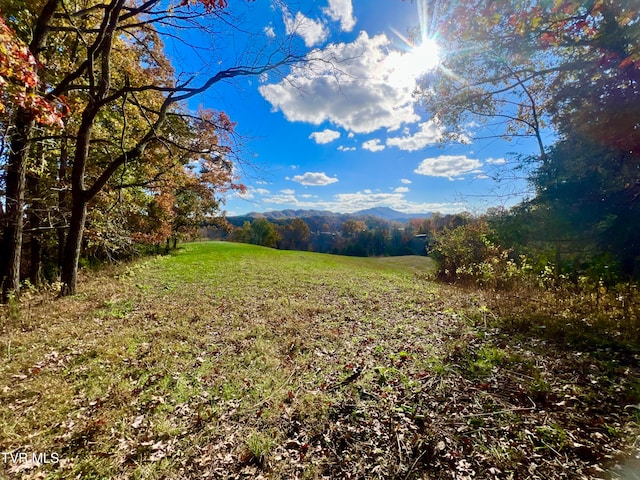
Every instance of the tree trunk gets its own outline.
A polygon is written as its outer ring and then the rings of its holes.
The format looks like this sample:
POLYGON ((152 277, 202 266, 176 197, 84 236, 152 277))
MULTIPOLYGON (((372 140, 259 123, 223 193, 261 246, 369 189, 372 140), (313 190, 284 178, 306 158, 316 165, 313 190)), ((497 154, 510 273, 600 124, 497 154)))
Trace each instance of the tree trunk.
POLYGON ((7 167, 6 182, 6 224, 3 239, 2 286, 2 298, 5 303, 11 294, 20 295, 20 269, 24 220, 24 210, 25 204, 24 199, 26 179, 26 165, 28 142, 29 135, 34 123, 32 118, 28 113, 21 111, 16 118, 14 133, 11 139, 10 150, 7 167))
POLYGON ((31 205, 27 213, 27 231, 31 230, 30 237, 30 241, 28 244, 28 251, 24 253, 29 256, 28 277, 32 285, 39 286, 41 282, 42 275, 42 232, 40 228, 42 226, 41 213, 46 207, 40 198, 41 194, 40 189, 40 177, 30 174, 27 178, 27 187, 31 205))
POLYGON ((61 296, 75 295, 77 286, 78 263, 80 258, 83 235, 85 225, 87 209, 87 203, 84 198, 74 198, 69 230, 66 240, 65 247, 61 278, 62 285, 61 296))
POLYGON ((87 211, 87 204, 90 198, 85 190, 85 169, 88 158, 94 119, 97 112, 96 108, 90 104, 84 112, 76 139, 76 147, 71 179, 72 185, 71 202, 72 202, 70 223, 65 244, 64 256, 61 273, 62 288, 60 293, 61 297, 76 294, 78 265, 80 256, 87 211))
MULTIPOLYGON (((12 137, 10 141, 10 151, 7 165, 6 188, 5 196, 6 200, 6 223, 3 241, 3 260, 0 266, 0 272, 2 287, 2 298, 5 302, 12 291, 19 295, 20 283, 20 263, 22 251, 22 242, 24 219, 23 219, 27 150, 29 137, 35 122, 33 114, 21 108, 17 110, 12 137)), ((49 29, 48 25, 56 10, 59 0, 48 0, 41 12, 34 28, 33 35, 29 48, 35 59, 38 60, 41 51, 45 44, 49 29)))
POLYGON ((42 250, 43 252, 41 237, 40 233, 31 233, 29 271, 29 280, 31 284, 37 287, 43 283, 42 260, 42 250))
MULTIPOLYGON (((42 227, 43 223, 42 219, 43 215, 48 209, 43 197, 41 175, 32 173, 26 176, 26 198, 30 206, 26 213, 26 229, 30 232, 30 241, 28 244, 28 250, 24 256, 29 258, 28 269, 28 278, 32 285, 39 286, 42 282, 42 271, 43 231, 42 227)), ((35 157, 44 164, 45 160, 43 148, 43 144, 35 144, 35 157)))
POLYGON ((66 222, 67 224, 66 214, 70 209, 68 199, 68 194, 66 190, 68 178, 67 179, 68 156, 69 152, 66 138, 62 138, 61 145, 58 173, 59 190, 58 193, 58 210, 60 217, 57 227, 58 244, 57 247, 57 258, 58 274, 60 274, 64 260, 64 252, 66 240, 66 222))

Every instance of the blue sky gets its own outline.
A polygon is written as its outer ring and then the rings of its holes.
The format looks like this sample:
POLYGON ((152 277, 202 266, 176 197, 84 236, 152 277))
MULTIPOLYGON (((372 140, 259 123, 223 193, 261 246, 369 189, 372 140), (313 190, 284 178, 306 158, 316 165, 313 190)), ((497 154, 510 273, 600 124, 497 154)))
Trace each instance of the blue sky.
MULTIPOLYGON (((229 195, 225 207, 228 215, 288 209, 314 209, 348 212, 383 206, 409 213, 470 211, 478 213, 493 205, 513 205, 519 198, 508 193, 523 190, 523 183, 497 182, 491 177, 513 159, 513 152, 524 154, 535 152, 535 145, 525 142, 507 142, 499 138, 472 139, 496 135, 469 123, 467 137, 441 145, 444 128, 426 114, 412 95, 420 72, 438 66, 432 43, 421 49, 411 49, 404 39, 408 29, 425 23, 417 2, 394 0, 332 0, 285 2, 259 0, 245 5, 230 1, 230 7, 244 27, 223 43, 215 37, 219 59, 214 55, 205 57, 210 69, 224 67, 230 62, 242 63, 266 54, 288 38, 297 51, 330 60, 252 78, 236 79, 229 84, 219 85, 196 101, 204 107, 225 111, 237 125, 239 152, 243 165, 238 168, 239 180, 248 187, 247 193, 229 195)), ((193 57, 178 58, 174 52, 174 63, 185 70, 202 68, 193 57)))

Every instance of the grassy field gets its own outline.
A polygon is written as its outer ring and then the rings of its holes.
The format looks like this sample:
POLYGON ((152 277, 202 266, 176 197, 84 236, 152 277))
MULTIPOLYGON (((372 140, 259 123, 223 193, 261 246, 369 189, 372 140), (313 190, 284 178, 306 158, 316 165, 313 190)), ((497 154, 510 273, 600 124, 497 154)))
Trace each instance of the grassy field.
POLYGON ((640 478, 636 460, 640 401, 640 357, 634 347, 554 341, 534 321, 527 332, 511 329, 491 312, 481 292, 458 290, 428 281, 429 259, 418 257, 367 259, 268 249, 249 245, 211 242, 186 245, 175 254, 85 274, 78 296, 54 300, 52 294, 26 293, 21 303, 3 307, 0 340, 0 451, 3 455, 0 475, 9 478, 93 479, 228 478, 310 479, 317 478, 477 479, 640 478))

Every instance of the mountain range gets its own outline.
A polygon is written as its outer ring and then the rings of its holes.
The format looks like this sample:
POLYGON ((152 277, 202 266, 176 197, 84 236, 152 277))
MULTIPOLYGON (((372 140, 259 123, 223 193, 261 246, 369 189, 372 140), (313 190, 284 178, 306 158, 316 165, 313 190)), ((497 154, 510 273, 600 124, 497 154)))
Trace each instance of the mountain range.
POLYGON ((262 213, 252 212, 242 216, 228 217, 228 220, 232 223, 237 223, 233 220, 249 220, 259 218, 265 218, 271 221, 288 220, 296 218, 315 218, 322 217, 345 221, 349 219, 361 220, 369 217, 373 217, 385 220, 391 222, 405 223, 414 218, 429 218, 431 213, 410 214, 402 212, 386 207, 376 207, 351 213, 338 213, 320 210, 294 210, 290 209, 278 211, 271 211, 262 213))

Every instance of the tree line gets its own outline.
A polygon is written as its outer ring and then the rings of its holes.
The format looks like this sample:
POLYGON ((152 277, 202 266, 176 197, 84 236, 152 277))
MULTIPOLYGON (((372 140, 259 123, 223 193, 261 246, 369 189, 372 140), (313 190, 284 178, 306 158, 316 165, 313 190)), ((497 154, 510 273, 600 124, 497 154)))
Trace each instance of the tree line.
POLYGON ((429 218, 416 218, 402 224, 371 216, 359 220, 351 218, 345 219, 321 216, 273 221, 262 218, 246 220, 240 225, 230 225, 226 228, 212 227, 204 227, 203 232, 205 237, 259 245, 286 250, 296 250, 364 257, 377 256, 426 255, 436 236, 445 230, 455 228, 472 221, 473 217, 469 213, 449 214, 432 213, 429 218))

